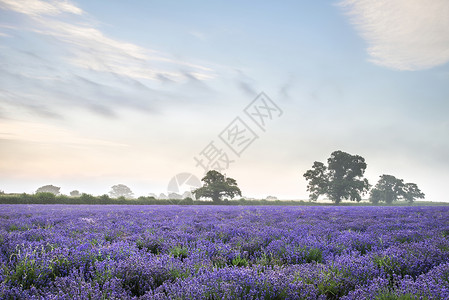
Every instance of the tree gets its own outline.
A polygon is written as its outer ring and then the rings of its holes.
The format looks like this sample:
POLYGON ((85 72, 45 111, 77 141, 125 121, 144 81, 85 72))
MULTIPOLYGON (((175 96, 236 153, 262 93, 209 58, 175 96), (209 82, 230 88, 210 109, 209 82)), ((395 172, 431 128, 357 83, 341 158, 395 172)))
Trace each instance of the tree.
POLYGON ((238 187, 235 179, 227 177, 215 170, 209 170, 206 174, 202 179, 204 183, 203 186, 191 192, 195 195, 196 199, 203 198, 212 198, 213 202, 216 203, 220 203, 223 196, 227 196, 233 198, 238 195, 241 196, 241 191, 238 187))
POLYGON ((396 200, 403 199, 411 203, 417 199, 425 197, 424 192, 423 194, 415 183, 406 183, 401 179, 399 179, 392 175, 387 175, 383 174, 385 175, 381 175, 379 180, 375 186, 371 191, 370 196, 370 201, 375 204, 380 202, 384 202, 388 204, 392 204, 396 200))
POLYGON ((53 185, 44 185, 46 186, 39 187, 36 191, 35 193, 51 193, 55 195, 59 195, 60 193, 60 187, 57 187, 53 185))
POLYGON ((121 197, 128 198, 133 198, 133 193, 130 188, 123 184, 119 184, 111 187, 112 190, 109 193, 112 198, 117 198, 121 197))
POLYGON ((391 175, 387 175, 383 174, 385 175, 381 175, 379 180, 375 186, 370 193, 370 201, 373 203, 386 202, 387 204, 391 204, 395 201, 401 196, 404 185, 403 180, 391 175))
POLYGON ((412 203, 417 199, 424 199, 425 195, 418 187, 415 183, 407 183, 404 185, 403 194, 403 198, 410 203, 412 203))
POLYGON ((321 162, 315 161, 311 169, 306 172, 303 176, 309 181, 307 189, 310 193, 309 198, 314 201, 316 201, 320 195, 323 195, 327 193, 329 184, 329 175, 327 171, 327 167, 321 162))
POLYGON ((367 193, 370 187, 367 179, 364 179, 363 176, 367 166, 363 157, 358 155, 354 155, 341 151, 334 151, 328 159, 328 167, 321 162, 314 162, 312 168, 302 175, 308 180, 307 190, 311 193, 309 196, 311 200, 316 201, 320 195, 326 195, 334 202, 338 205, 343 199, 349 199, 352 201, 361 201, 361 194, 367 193))
POLYGON ((80 196, 80 192, 78 190, 74 190, 70 192, 70 196, 75 197, 79 197, 80 196))
POLYGON ((373 204, 377 204, 382 201, 383 197, 382 198, 382 193, 379 189, 373 188, 370 193, 370 200, 373 204))
POLYGON ((172 192, 174 193, 168 193, 168 199, 183 199, 182 195, 172 192))

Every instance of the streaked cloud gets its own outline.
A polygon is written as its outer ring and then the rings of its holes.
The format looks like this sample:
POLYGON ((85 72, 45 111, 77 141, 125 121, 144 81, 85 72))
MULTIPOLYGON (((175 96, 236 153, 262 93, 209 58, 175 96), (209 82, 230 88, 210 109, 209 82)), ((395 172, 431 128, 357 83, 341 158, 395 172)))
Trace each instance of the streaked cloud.
POLYGON ((22 141, 41 144, 47 144, 62 145, 60 144, 83 146, 93 146, 116 147, 127 147, 126 144, 109 141, 103 139, 89 138, 76 133, 76 132, 56 126, 48 124, 35 122, 11 121, 12 120, 4 121, 0 121, 0 140, 22 141))
POLYGON ((19 1, 13 0, 2 0, 0 3, 0 7, 4 9, 12 10, 17 12, 31 16, 50 15, 58 15, 62 13, 69 13, 81 15, 84 12, 79 8, 67 1, 55 1, 47 2, 49 1, 31 0, 23 0, 19 1))
POLYGON ((203 41, 207 39, 206 35, 202 32, 198 31, 191 31, 188 33, 198 39, 203 41))
POLYGON ((109 117, 116 117, 118 109, 125 107, 154 112, 156 107, 162 100, 177 101, 182 95, 175 95, 170 91, 177 85, 189 84, 193 78, 199 83, 215 77, 214 70, 203 65, 174 58, 171 53, 165 53, 134 43, 117 39, 106 34, 98 27, 99 22, 70 1, 52 0, 48 1, 34 0, 17 1, 13 0, 0 0, 0 10, 9 16, 0 21, 0 36, 1 42, 0 63, 2 67, 0 71, 0 103, 26 109, 33 114, 43 117, 62 117, 68 113, 67 107, 82 107, 99 115, 109 117), (171 86, 160 87, 165 83, 171 86))
POLYGON ((175 81, 181 81, 185 79, 179 68, 188 68, 197 78, 202 80, 214 77, 213 72, 210 68, 196 64, 177 60, 172 58, 168 55, 131 43, 106 36, 102 31, 95 27, 95 22, 88 18, 82 18, 84 12, 72 3, 58 0, 49 2, 37 0, 16 1, 10 0, 0 0, 0 8, 28 16, 33 25, 20 28, 46 36, 50 36, 65 47, 69 54, 66 59, 75 66, 90 70, 105 72, 112 72, 134 78, 157 80, 161 75, 175 81), (72 18, 59 18, 55 16, 63 16, 72 18))
POLYGON ((346 0, 339 3, 339 6, 343 7, 352 23, 368 44, 367 51, 373 63, 393 69, 404 70, 418 70, 430 68, 447 63, 449 59, 449 1, 445 0, 354 0, 346 0))

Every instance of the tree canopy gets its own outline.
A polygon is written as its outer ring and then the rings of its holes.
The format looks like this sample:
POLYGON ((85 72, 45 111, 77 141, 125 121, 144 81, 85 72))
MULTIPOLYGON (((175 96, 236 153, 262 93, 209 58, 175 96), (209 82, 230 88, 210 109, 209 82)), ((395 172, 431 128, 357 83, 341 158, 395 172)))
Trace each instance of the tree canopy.
POLYGON ((425 198, 425 194, 418 188, 417 184, 413 183, 406 183, 403 190, 403 195, 404 200, 409 201, 407 202, 412 203, 417 199, 423 199, 425 198))
POLYGON ((81 194, 78 190, 74 190, 70 192, 70 196, 75 197, 79 197, 81 194))
POLYGON ((380 179, 371 191, 370 196, 370 201, 375 204, 380 202, 384 202, 388 204, 392 204, 396 200, 403 199, 411 203, 417 199, 421 199, 425 197, 424 192, 423 194, 415 183, 404 183, 403 179, 399 179, 392 175, 384 175, 386 174, 380 176, 380 179))
POLYGON ((195 195, 196 199, 205 198, 211 198, 215 204, 221 202, 222 197, 226 196, 232 198, 238 195, 241 196, 241 191, 238 187, 235 179, 225 176, 219 172, 214 170, 210 170, 201 180, 204 182, 203 186, 191 192, 195 195))
POLYGON ((363 178, 367 165, 363 157, 358 155, 354 155, 341 151, 334 151, 328 159, 327 166, 324 163, 315 161, 311 169, 307 171, 303 175, 308 182, 307 190, 311 193, 309 196, 311 200, 316 201, 320 195, 326 195, 334 202, 338 204, 344 199, 348 199, 359 202, 361 199, 361 194, 367 193, 370 187, 367 179, 363 178))
POLYGON ((36 194, 39 193, 51 193, 55 195, 59 195, 60 193, 60 187, 57 187, 53 185, 47 185, 40 187, 36 190, 36 194))
POLYGON ((121 197, 128 198, 133 198, 133 193, 129 187, 123 184, 118 184, 111 187, 112 190, 109 193, 109 195, 113 198, 117 198, 121 197))

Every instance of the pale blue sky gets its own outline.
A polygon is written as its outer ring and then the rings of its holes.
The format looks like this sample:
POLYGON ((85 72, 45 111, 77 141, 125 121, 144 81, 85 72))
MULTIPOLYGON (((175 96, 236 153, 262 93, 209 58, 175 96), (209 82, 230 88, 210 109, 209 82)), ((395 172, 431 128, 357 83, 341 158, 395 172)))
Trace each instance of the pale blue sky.
POLYGON ((368 164, 366 175, 373 185, 381 174, 390 174, 418 184, 430 201, 447 201, 446 184, 449 180, 449 3, 444 0, 404 0, 290 1, 282 2, 252 1, 87 1, 0 0, 0 189, 9 192, 33 192, 43 184, 59 185, 66 194, 75 189, 94 194, 106 194, 115 183, 127 184, 138 195, 166 193, 169 180, 178 173, 189 172, 201 177, 202 171, 193 160, 212 140, 235 161, 225 172, 237 180, 245 196, 260 197, 274 195, 284 199, 307 199, 306 183, 302 176, 315 160, 325 161, 334 149, 364 156, 368 164), (236 116, 245 117, 243 110, 262 90, 284 111, 281 116, 270 121, 265 132, 254 129, 259 137, 237 158, 217 137, 236 116))

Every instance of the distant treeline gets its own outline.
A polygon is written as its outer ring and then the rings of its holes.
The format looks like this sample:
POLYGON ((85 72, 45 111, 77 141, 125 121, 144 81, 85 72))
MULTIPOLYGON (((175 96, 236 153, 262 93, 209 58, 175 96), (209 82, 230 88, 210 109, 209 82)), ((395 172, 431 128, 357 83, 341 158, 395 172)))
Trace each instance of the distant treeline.
MULTIPOLYGON (((300 205, 321 206, 325 206, 334 205, 331 203, 313 202, 300 200, 295 201, 291 200, 247 200, 242 198, 237 200, 225 200, 217 204, 211 201, 194 200, 190 198, 180 199, 159 199, 149 196, 147 197, 143 196, 133 199, 128 199, 124 197, 112 198, 107 195, 95 196, 88 194, 82 194, 76 197, 64 195, 55 195, 52 193, 44 193, 28 194, 24 193, 22 194, 0 194, 0 204, 66 204, 89 205, 177 205, 263 205, 271 205, 294 206, 300 205)), ((340 204, 344 206, 370 206, 374 204, 366 202, 355 203, 353 202, 344 202, 340 204)), ((448 203, 425 201, 427 202, 417 202, 412 205, 424 205, 448 205, 448 203)), ((401 206, 410 204, 404 201, 393 204, 401 206)))
MULTIPOLYGON (((264 200, 248 200, 244 199, 232 200, 225 200, 218 204, 211 201, 194 200, 190 198, 180 199, 157 199, 151 196, 146 197, 142 196, 137 198, 131 199, 123 197, 113 198, 107 195, 95 196, 88 194, 82 194, 76 197, 64 195, 56 195, 52 193, 44 193, 28 194, 24 193, 22 194, 6 194, 0 195, 0 204, 70 204, 97 205, 108 204, 131 205, 302 205, 307 204, 310 202, 298 201, 282 201, 278 200, 274 201, 264 200)), ((309 203, 313 205, 317 203, 309 203)))

